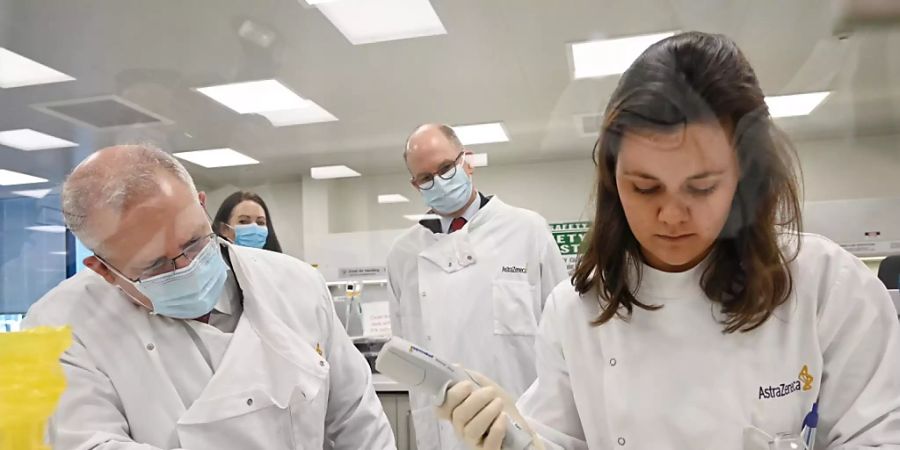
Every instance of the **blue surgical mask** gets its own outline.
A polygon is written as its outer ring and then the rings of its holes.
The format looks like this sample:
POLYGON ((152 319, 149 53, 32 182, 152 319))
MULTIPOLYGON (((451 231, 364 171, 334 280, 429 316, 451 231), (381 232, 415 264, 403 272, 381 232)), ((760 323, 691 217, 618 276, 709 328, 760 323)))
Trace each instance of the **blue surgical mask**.
POLYGON ((438 176, 434 176, 434 186, 430 189, 420 191, 426 204, 438 213, 449 214, 458 211, 464 207, 470 199, 473 191, 472 181, 466 172, 463 165, 461 163, 456 169, 455 175, 450 180, 445 180, 438 176))
POLYGON ((212 310, 222 294, 227 276, 227 267, 221 254, 217 239, 213 239, 186 267, 150 278, 135 284, 136 288, 152 302, 154 313, 160 315, 177 319, 193 319, 204 316, 212 310))
POLYGON ((235 244, 242 246, 256 248, 260 249, 264 247, 268 236, 268 227, 256 224, 240 224, 233 227, 235 234, 235 244))

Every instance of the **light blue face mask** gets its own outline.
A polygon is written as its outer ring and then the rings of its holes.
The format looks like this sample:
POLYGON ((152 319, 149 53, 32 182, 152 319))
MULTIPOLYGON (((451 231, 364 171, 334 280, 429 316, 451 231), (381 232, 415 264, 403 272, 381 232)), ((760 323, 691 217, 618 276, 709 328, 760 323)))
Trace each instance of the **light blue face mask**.
POLYGON ((466 172, 462 163, 456 169, 455 175, 450 180, 445 180, 438 176, 434 176, 434 186, 430 189, 420 191, 426 204, 438 213, 449 214, 456 212, 463 208, 470 199, 472 194, 473 188, 471 179, 466 172))
POLYGON ((235 244, 242 246, 251 247, 260 249, 264 247, 268 236, 268 227, 256 224, 238 224, 233 227, 235 234, 235 244))
POLYGON ((193 319, 204 316, 212 310, 222 294, 227 276, 227 267, 221 255, 217 239, 212 239, 209 243, 186 267, 150 278, 133 285, 152 302, 155 314, 177 319, 193 319))

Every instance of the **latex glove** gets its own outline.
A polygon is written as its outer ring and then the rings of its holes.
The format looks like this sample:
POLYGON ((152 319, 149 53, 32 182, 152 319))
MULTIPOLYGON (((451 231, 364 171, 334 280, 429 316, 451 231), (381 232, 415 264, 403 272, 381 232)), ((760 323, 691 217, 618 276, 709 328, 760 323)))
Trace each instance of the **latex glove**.
POLYGON ((503 389, 490 379, 479 373, 466 370, 478 385, 470 381, 459 382, 448 390, 443 404, 437 408, 437 415, 442 419, 450 421, 457 435, 471 448, 477 450, 500 450, 507 431, 507 415, 531 434, 535 450, 545 450, 542 444, 515 406, 515 400, 503 389))

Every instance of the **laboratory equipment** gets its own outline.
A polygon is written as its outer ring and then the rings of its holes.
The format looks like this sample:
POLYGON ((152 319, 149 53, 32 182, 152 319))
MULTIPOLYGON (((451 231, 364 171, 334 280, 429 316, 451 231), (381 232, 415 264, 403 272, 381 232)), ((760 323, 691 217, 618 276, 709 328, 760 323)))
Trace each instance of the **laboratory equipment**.
POLYGON ((72 344, 71 330, 66 327, 57 328, 41 327, 21 332, 0 333, 0 450, 51 450, 44 442, 47 421, 55 409, 66 383, 62 367, 59 361, 61 354, 72 344))
MULTIPOLYGON (((455 384, 462 381, 470 381, 478 385, 463 369, 451 365, 441 360, 431 353, 395 336, 384 345, 376 360, 375 366, 379 372, 413 388, 422 390, 435 396, 437 406, 444 403, 447 390, 455 384)), ((507 433, 502 446, 502 450, 533 450, 532 435, 510 418, 507 427, 507 433)))

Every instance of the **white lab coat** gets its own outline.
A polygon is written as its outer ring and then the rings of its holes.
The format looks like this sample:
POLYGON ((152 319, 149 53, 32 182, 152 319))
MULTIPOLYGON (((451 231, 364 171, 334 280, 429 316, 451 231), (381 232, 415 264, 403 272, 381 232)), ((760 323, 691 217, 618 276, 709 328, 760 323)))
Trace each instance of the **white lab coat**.
POLYGON ((24 326, 70 324, 75 341, 61 359, 69 382, 50 427, 54 450, 140 450, 181 448, 189 450, 310 449, 337 449, 396 449, 391 429, 373 387, 369 367, 353 345, 335 315, 330 295, 320 273, 306 264, 283 254, 228 245, 232 266, 243 295, 244 310, 223 357, 214 374, 188 332, 186 323, 152 314, 132 303, 119 290, 91 272, 83 272, 57 286, 29 310, 24 326), (191 377, 211 377, 194 402, 184 401, 191 377))
POLYGON ((819 399, 819 425, 815 449, 900 448, 900 323, 883 284, 860 261, 826 238, 803 234, 801 251, 790 267, 795 285, 791 296, 761 328, 745 333, 723 334, 719 311, 698 288, 702 267, 680 274, 663 273, 646 268, 637 296, 644 302, 664 305, 658 312, 635 309, 630 322, 617 319, 595 328, 588 323, 599 314, 596 294, 579 296, 568 282, 561 284, 548 298, 537 343, 538 380, 519 401, 519 409, 554 449, 768 449, 764 435, 748 429, 754 426, 772 435, 781 432, 800 433, 803 419, 815 400, 819 399))
MULTIPOLYGON (((567 277, 566 268, 545 220, 534 212, 510 206, 494 197, 489 200, 482 198, 482 207, 462 229, 451 234, 435 233, 421 224, 415 225, 397 239, 388 255, 388 272, 392 296, 391 303, 392 325, 395 334, 429 349, 447 360, 481 372, 498 381, 518 397, 535 378, 534 340, 545 298, 557 283, 567 277)), ((435 418, 433 399, 414 392, 410 395, 418 450, 466 448, 455 436, 450 425, 435 418)))

